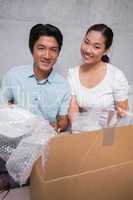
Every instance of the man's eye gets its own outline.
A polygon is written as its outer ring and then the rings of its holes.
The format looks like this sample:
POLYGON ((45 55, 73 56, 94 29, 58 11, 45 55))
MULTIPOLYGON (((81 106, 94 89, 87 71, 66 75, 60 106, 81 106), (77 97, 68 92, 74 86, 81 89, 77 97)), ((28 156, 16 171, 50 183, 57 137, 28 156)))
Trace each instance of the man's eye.
POLYGON ((96 49, 100 49, 100 47, 99 46, 95 46, 96 49))
POLYGON ((40 50, 41 50, 45 49, 42 47, 37 48, 40 50))
POLYGON ((57 52, 57 49, 51 49, 52 52, 57 52))
POLYGON ((51 49, 51 51, 56 52, 58 50, 56 49, 51 49))

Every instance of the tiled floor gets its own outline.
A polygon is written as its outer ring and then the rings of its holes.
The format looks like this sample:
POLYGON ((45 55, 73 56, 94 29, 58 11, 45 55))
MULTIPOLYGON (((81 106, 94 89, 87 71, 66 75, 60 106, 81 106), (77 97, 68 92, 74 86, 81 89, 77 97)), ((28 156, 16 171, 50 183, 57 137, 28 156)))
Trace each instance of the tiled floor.
MULTIPOLYGON (((11 190, 10 191, 7 196, 4 200, 30 200, 30 188, 28 187, 21 187, 23 188, 19 188, 11 190)), ((4 194, 3 192, 1 195, 0 193, 0 200, 2 200, 2 198, 4 194)))

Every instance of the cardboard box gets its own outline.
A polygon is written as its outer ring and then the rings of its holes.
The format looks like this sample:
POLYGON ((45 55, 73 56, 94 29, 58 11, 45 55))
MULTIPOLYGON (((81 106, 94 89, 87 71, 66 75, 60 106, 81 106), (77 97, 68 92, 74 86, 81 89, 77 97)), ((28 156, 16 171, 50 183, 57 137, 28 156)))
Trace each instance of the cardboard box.
POLYGON ((49 149, 49 155, 48 160, 46 166, 46 172, 43 176, 40 158, 36 163, 32 171, 31 178, 31 199, 34 200, 103 200, 133 200, 133 126, 126 126, 121 128, 111 129, 106 129, 103 131, 97 131, 79 134, 65 135, 58 137, 53 138, 50 142, 49 149))

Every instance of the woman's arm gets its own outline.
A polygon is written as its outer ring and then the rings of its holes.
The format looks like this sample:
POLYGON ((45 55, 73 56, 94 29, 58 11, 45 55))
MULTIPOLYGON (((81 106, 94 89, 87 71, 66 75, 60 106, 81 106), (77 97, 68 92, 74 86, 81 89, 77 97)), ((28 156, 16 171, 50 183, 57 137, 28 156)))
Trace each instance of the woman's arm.
POLYGON ((72 96, 71 99, 69 111, 69 116, 68 114, 70 122, 72 122, 76 113, 79 112, 79 106, 76 99, 76 96, 72 96))

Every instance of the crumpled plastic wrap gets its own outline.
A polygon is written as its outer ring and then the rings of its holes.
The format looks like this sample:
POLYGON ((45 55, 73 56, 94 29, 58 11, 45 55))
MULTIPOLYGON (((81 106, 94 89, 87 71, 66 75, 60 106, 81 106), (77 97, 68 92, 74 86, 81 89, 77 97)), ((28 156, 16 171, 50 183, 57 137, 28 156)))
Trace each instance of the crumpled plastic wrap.
POLYGON ((133 113, 130 111, 125 111, 124 110, 125 114, 123 117, 119 117, 117 116, 117 112, 114 112, 110 121, 109 126, 110 127, 120 127, 124 126, 133 125, 133 113))
POLYGON ((72 133, 77 133, 82 132, 93 131, 111 127, 119 127, 129 125, 133 125, 133 113, 130 111, 123 111, 125 112, 125 116, 123 117, 118 117, 117 112, 118 111, 107 110, 100 108, 93 108, 89 110, 87 110, 84 112, 78 113, 76 114, 72 123, 71 130, 72 128, 72 133))
POLYGON ((92 108, 80 113, 76 113, 76 116, 75 114, 74 119, 71 126, 72 132, 75 133, 89 131, 98 130, 107 127, 109 122, 109 118, 110 118, 113 112, 109 110, 107 110, 100 108, 92 108))
POLYGON ((33 114, 23 109, 16 106, 11 106, 13 107, 4 107, 0 108, 0 157, 6 161, 6 167, 9 173, 13 178, 13 179, 21 185, 25 183, 27 180, 31 172, 34 163, 40 156, 43 152, 44 163, 47 159, 48 155, 48 143, 51 138, 56 134, 55 130, 49 125, 49 122, 41 118, 39 118, 33 114))

